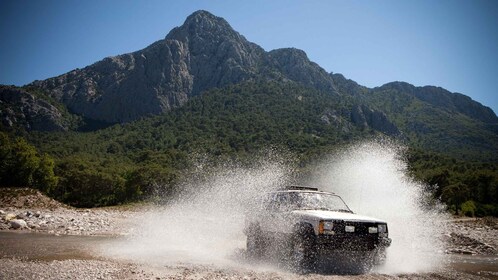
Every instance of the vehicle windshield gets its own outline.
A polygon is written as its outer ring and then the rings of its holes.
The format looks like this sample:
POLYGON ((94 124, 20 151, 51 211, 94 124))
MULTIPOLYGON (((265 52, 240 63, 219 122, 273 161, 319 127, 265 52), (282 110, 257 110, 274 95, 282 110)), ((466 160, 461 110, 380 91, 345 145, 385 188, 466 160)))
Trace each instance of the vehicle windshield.
POLYGON ((270 199, 271 208, 278 211, 305 210, 324 210, 344 212, 352 212, 340 197, 332 194, 308 192, 281 192, 273 195, 270 199))

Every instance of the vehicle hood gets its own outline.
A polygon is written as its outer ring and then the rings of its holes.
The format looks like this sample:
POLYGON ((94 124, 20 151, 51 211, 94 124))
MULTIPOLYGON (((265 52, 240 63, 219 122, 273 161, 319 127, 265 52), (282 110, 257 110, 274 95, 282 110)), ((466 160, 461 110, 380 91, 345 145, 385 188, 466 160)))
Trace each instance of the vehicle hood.
POLYGON ((322 220, 340 220, 347 221, 364 222, 368 222, 385 223, 385 221, 367 216, 357 215, 358 214, 340 212, 324 210, 295 210, 291 212, 296 215, 305 216, 308 218, 313 218, 322 220))

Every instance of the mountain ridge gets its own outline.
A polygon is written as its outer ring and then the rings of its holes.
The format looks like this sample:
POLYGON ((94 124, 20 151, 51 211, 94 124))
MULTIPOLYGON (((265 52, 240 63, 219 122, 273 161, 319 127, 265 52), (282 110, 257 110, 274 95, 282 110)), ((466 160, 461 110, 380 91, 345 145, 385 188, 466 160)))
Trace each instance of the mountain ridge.
POLYGON ((174 28, 162 39, 141 50, 126 54, 106 58, 84 68, 74 70, 59 76, 40 81, 35 81, 29 85, 47 91, 49 96, 66 105, 70 111, 83 117, 111 123, 127 122, 151 115, 157 115, 182 106, 191 97, 211 88, 216 88, 251 80, 263 80, 292 81, 336 95, 349 94, 356 96, 360 102, 365 99, 365 93, 396 86, 430 104, 441 107, 447 104, 452 109, 487 123, 498 122, 498 118, 491 109, 463 95, 452 93, 441 88, 425 87, 421 89, 407 83, 394 82, 370 89, 362 86, 338 74, 328 73, 316 63, 311 61, 303 50, 292 48, 284 48, 266 51, 234 30, 227 21, 206 11, 200 10, 188 16, 182 25, 174 28))
POLYGON ((317 64, 311 62, 303 51, 292 49, 282 49, 266 52, 259 46, 248 41, 231 27, 226 21, 205 11, 198 11, 188 17, 182 26, 173 28, 164 38, 139 51, 107 58, 81 69, 77 69, 56 77, 34 82, 31 85, 49 92, 50 96, 65 104, 72 112, 86 117, 109 122, 128 122, 149 115, 156 115, 182 105, 189 97, 194 96, 207 89, 257 79, 285 79, 297 81, 309 86, 316 86, 326 90, 333 90, 333 79, 317 64), (285 65, 283 58, 289 54, 290 61, 285 65))
POLYGON ((453 109, 468 116, 482 121, 488 123, 494 123, 498 122, 498 118, 492 109, 478 102, 463 94, 449 91, 441 87, 427 85, 419 87, 413 85, 406 82, 395 81, 393 82, 387 83, 379 87, 373 89, 383 90, 390 87, 399 88, 403 91, 408 93, 432 105, 443 108, 453 109))

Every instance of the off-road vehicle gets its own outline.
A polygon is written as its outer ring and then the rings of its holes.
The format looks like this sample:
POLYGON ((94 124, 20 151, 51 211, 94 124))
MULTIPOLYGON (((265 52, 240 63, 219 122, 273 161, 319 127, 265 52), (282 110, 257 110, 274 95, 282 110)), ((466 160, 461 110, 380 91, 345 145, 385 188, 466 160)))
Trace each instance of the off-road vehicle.
POLYGON ((305 269, 313 269, 319 260, 327 259, 333 261, 330 256, 339 254, 348 256, 355 264, 369 270, 374 264, 382 262, 385 257, 385 248, 390 245, 391 240, 388 236, 388 230, 387 223, 381 220, 355 214, 344 202, 341 197, 333 193, 320 191, 316 188, 295 186, 290 186, 264 195, 253 211, 246 213, 245 227, 244 231, 247 236, 247 252, 252 257, 260 257, 278 251, 278 254, 288 259, 294 268, 305 269))

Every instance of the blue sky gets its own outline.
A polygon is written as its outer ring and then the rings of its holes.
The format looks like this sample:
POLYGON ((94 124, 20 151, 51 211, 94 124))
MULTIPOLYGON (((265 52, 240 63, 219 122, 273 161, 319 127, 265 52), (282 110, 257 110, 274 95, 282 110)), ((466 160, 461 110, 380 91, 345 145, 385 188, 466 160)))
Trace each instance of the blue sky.
POLYGON ((239 32, 249 40, 258 44, 266 50, 285 47, 294 47, 304 50, 310 58, 329 72, 341 73, 363 85, 373 87, 392 81, 405 81, 418 86, 434 85, 465 94, 498 112, 498 93, 495 86, 498 80, 498 0, 444 0, 432 1, 416 0, 394 1, 294 1, 290 0, 256 1, 138 1, 88 0, 84 1, 64 0, 52 1, 0 0, 0 83, 22 85, 37 79, 43 79, 62 74, 76 68, 81 68, 107 57, 141 49, 162 38, 174 27, 181 25, 187 16, 196 10, 204 9, 224 18, 239 32))

